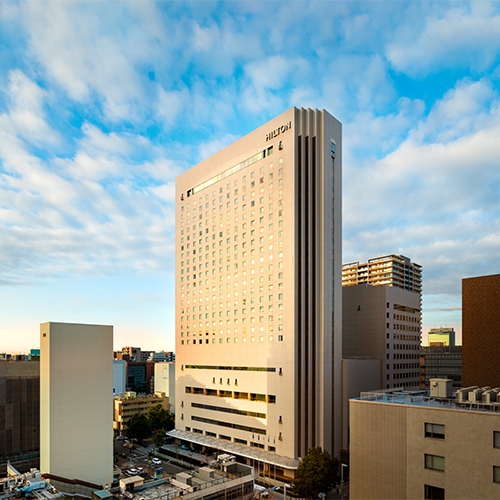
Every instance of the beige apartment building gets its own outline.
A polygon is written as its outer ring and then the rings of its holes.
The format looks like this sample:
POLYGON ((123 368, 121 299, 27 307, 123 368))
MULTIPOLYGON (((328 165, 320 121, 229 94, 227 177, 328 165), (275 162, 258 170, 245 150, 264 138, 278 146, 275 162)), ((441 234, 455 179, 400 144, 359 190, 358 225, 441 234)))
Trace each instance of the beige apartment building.
POLYGON ((272 464, 277 475, 293 476, 299 460, 311 446, 321 446, 337 456, 340 450, 341 346, 341 169, 342 159, 341 124, 324 110, 292 108, 179 176, 176 183, 177 208, 176 213, 176 428, 172 435, 187 442, 205 443, 261 463, 264 468, 272 464))
POLYGON ((469 402, 466 394, 464 404, 449 398, 430 398, 425 391, 391 391, 384 393, 363 393, 359 399, 350 400, 350 499, 357 499, 496 499, 500 497, 500 420, 497 403, 469 402))
POLYGON ((128 392, 113 399, 113 426, 114 430, 121 434, 127 429, 127 423, 131 416, 135 414, 147 414, 150 408, 159 404, 166 410, 169 411, 169 398, 164 395, 164 393, 157 393, 153 395, 137 396, 136 392, 128 392))
POLYGON ((111 484, 113 479, 113 433, 112 426, 113 410, 111 397, 113 384, 113 326, 59 323, 51 322, 40 324, 40 472, 71 479, 77 479, 98 485, 111 484))
POLYGON ((418 264, 412 262, 409 258, 402 255, 395 255, 391 254, 370 259, 365 263, 354 262, 343 264, 342 269, 342 286, 353 286, 361 284, 369 284, 375 286, 386 286, 397 287, 415 293, 421 294, 422 288, 422 267, 418 264))

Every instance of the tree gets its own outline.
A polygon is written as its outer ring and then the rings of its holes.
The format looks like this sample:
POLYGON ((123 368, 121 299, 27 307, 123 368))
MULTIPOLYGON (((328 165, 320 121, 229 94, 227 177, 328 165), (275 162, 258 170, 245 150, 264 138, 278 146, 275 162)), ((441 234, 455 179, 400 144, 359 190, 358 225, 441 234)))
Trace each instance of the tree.
POLYGON ((169 412, 160 404, 158 404, 151 407, 148 411, 147 417, 152 431, 154 432, 167 431, 171 430, 175 427, 175 423, 173 418, 169 412))
POLYGON ((320 492, 326 493, 333 488, 335 484, 339 481, 339 462, 337 458, 332 458, 327 451, 323 451, 321 447, 310 448, 299 464, 297 472, 298 477, 293 486, 293 490, 296 495, 302 497, 310 497, 317 498, 320 492))
POLYGON ((151 435, 151 429, 147 415, 143 414, 136 413, 130 417, 127 423, 127 436, 132 439, 137 439, 139 442, 147 438, 151 435))
POLYGON ((153 437, 153 441, 156 448, 158 448, 164 444, 165 442, 165 437, 163 432, 157 432, 153 437))

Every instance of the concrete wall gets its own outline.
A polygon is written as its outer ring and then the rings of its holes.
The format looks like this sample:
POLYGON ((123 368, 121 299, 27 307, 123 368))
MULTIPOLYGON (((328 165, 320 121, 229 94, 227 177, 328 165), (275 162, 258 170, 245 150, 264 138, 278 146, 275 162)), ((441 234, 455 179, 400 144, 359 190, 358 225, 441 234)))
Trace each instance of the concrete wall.
POLYGON ((381 388, 381 360, 365 359, 342 359, 342 450, 349 450, 349 399, 359 397, 361 392, 368 391, 377 390, 381 388))
POLYGON ((406 464, 407 451, 406 434, 406 411, 405 407, 393 406, 391 408, 381 405, 359 401, 350 401, 350 499, 367 499, 401 500, 406 498, 407 469, 406 464))
POLYGON ((40 461, 42 473, 48 473, 71 479, 76 478, 96 484, 111 484, 113 469, 113 416, 112 412, 113 354, 112 348, 113 338, 113 326, 55 323, 45 323, 40 325, 40 344, 41 348, 40 367, 40 409, 41 426, 40 461))

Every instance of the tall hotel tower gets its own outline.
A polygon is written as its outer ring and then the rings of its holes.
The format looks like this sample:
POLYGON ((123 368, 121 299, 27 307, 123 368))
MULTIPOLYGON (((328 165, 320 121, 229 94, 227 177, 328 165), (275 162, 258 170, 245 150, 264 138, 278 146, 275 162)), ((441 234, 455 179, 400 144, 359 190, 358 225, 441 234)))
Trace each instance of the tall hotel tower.
POLYGON ((176 183, 177 208, 176 213, 176 428, 172 435, 186 442, 214 448, 239 456, 281 476, 293 477, 299 461, 311 447, 320 446, 337 456, 340 450, 341 298, 341 168, 342 162, 341 123, 324 110, 292 108, 179 176, 176 183))

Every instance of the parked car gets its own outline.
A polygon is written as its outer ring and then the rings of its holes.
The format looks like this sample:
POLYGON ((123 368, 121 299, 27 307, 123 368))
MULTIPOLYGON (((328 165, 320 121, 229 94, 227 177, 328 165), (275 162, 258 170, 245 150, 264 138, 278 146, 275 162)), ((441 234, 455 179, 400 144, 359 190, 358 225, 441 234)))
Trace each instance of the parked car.
POLYGON ((160 465, 162 463, 161 460, 155 457, 155 458, 152 459, 152 463, 156 465, 160 465))
POLYGON ((117 436, 116 440, 125 440, 127 439, 126 436, 120 435, 118 436, 117 436))

